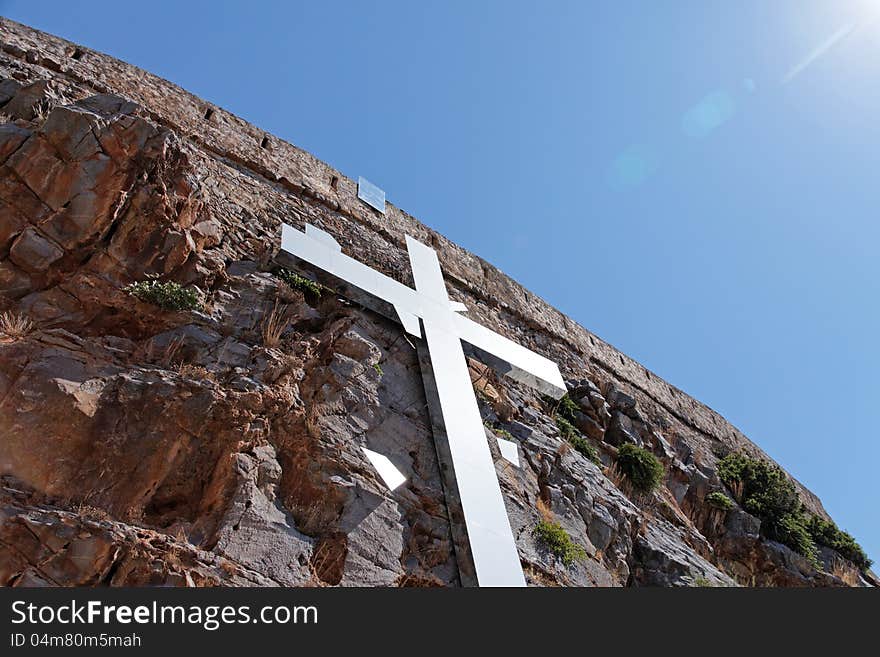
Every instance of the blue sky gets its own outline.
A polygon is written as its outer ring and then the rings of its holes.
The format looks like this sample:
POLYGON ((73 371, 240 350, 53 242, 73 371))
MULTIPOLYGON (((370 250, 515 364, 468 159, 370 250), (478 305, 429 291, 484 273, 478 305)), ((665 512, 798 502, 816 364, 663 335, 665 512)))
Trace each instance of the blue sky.
POLYGON ((122 58, 170 80, 311 152, 353 177, 363 175, 385 189, 390 201, 492 263, 602 337, 684 390, 718 410, 821 497, 840 526, 854 534, 873 558, 880 560, 877 411, 880 394, 880 275, 877 172, 880 165, 880 2, 873 0, 527 2, 150 2, 44 2, 0 1, 1 14, 122 58))

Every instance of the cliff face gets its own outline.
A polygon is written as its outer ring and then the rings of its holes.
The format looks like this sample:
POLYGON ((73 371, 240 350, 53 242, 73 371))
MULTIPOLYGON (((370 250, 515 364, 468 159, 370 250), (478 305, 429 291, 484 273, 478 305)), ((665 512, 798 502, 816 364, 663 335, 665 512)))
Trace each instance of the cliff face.
MULTIPOLYGON (((496 467, 528 581, 537 585, 854 585, 875 581, 828 548, 820 552, 820 567, 759 533, 760 522, 737 505, 725 512, 705 503, 707 494, 725 489, 716 472, 718 457, 736 450, 767 458, 718 414, 664 382, 491 267, 393 207, 383 217, 356 199, 355 183, 303 152, 141 70, 3 19, 0 26, 0 283, 4 316, 0 341, 0 579, 4 585, 458 585, 458 572, 416 351, 399 326, 328 291, 318 294, 281 282, 275 266, 282 220, 300 229, 308 222, 333 234, 349 255, 412 286, 403 237, 408 234, 438 250, 451 298, 466 303, 470 317, 559 363, 576 406, 569 416, 602 461, 593 463, 561 436, 553 407, 532 391, 471 363, 488 435, 509 434, 520 446, 522 468, 514 468, 496 454, 496 467), (664 463, 666 479, 652 494, 637 494, 613 466, 618 447, 627 441, 646 447, 664 463), (127 293, 126 285, 153 277, 199 291, 199 307, 169 311, 127 293), (587 556, 566 565, 532 531, 541 520, 557 522, 587 556), (380 482, 361 447, 388 455, 407 475, 408 483, 391 494, 380 482)), ((818 499, 798 484, 801 500, 811 512, 827 518, 818 499)))

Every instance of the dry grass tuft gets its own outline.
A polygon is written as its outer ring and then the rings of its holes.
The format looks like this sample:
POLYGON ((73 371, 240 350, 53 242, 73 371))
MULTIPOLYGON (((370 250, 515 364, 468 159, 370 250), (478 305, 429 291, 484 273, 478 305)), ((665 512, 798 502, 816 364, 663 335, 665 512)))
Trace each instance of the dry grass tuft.
POLYGON ((266 316, 262 325, 262 330, 263 342, 266 347, 276 347, 280 344, 282 336, 289 326, 290 320, 287 306, 279 306, 277 299, 272 309, 266 316))
POLYGON ((229 560, 224 558, 219 558, 219 566, 222 571, 227 575, 232 576, 236 576, 239 572, 239 568, 236 564, 229 560))
POLYGON ((555 517, 548 503, 543 499, 539 497, 536 503, 536 508, 542 520, 546 522, 552 522, 555 517))
POLYGON ((309 437, 315 440, 319 440, 321 437, 321 423, 322 415, 319 409, 314 406, 307 409, 304 421, 306 432, 309 437))
POLYGON ((73 507, 73 511, 78 515, 84 518, 99 521, 103 521, 112 520, 109 514, 106 510, 89 505, 84 502, 81 502, 73 507))
POLYGON ((27 316, 9 311, 0 314, 0 336, 13 339, 19 339, 25 337, 34 330, 34 323, 27 316))
POLYGON ((202 366, 189 363, 185 363, 181 362, 177 369, 179 375, 185 378, 199 380, 216 381, 216 375, 202 366))
POLYGON ((859 585, 859 580, 860 576, 857 568, 847 561, 835 557, 832 561, 831 568, 831 574, 840 579, 850 586, 854 587, 859 585))
POLYGON ((616 463, 606 470, 605 475, 618 489, 625 493, 626 493, 625 487, 626 489, 630 488, 628 480, 619 469, 616 463))
POLYGON ((304 296, 302 292, 294 289, 289 284, 284 281, 279 279, 276 283, 276 298, 277 300, 287 304, 300 303, 303 301, 304 296))
POLYGON ((166 369, 171 367, 174 359, 184 342, 184 335, 178 335, 169 340, 160 359, 160 364, 166 369))
POLYGON ((432 588, 445 586, 445 583, 438 577, 430 573, 407 573, 399 578, 397 582, 397 586, 403 588, 432 588))
POLYGON ((47 119, 52 106, 50 100, 43 98, 35 103, 32 107, 31 110, 33 117, 32 121, 41 125, 47 119))
POLYGON ((737 502, 742 503, 742 499, 744 491, 745 482, 741 480, 737 480, 730 483, 728 486, 733 496, 737 502))
POLYGON ((334 585, 339 584, 343 577, 345 560, 348 550, 348 543, 347 536, 340 532, 333 532, 322 536, 316 541, 311 558, 311 569, 314 577, 323 585, 334 585))
POLYGON ((616 463, 606 469, 605 474, 606 478, 614 484, 627 498, 638 506, 646 506, 650 504, 653 498, 653 494, 639 491, 634 487, 629 479, 618 467, 616 463))

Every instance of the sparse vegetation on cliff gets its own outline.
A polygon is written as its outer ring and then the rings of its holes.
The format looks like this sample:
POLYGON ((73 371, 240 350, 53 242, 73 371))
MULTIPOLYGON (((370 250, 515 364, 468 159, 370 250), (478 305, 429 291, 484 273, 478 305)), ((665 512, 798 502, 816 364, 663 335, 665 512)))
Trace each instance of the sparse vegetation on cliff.
POLYGON ((514 441, 514 436, 507 430, 501 427, 497 427, 492 423, 488 420, 484 420, 482 424, 499 437, 510 441, 514 441))
POLYGON ((561 437, 570 441, 579 434, 578 430, 572 425, 570 421, 558 414, 555 419, 555 423, 560 432, 561 437))
POLYGON ((649 493, 658 487, 664 476, 665 472, 663 465, 652 453, 631 443, 625 443, 618 451, 616 465, 618 469, 638 492, 649 493))
POLYGON ((292 288, 301 292, 305 295, 308 300, 317 300, 321 295, 324 288, 318 283, 284 268, 276 268, 273 273, 292 288))
POLYGON ((576 414, 579 410, 575 401, 566 393, 558 401, 557 414, 565 419, 569 422, 573 423, 575 422, 576 414))
POLYGON ((719 491, 714 491, 706 496, 705 500, 707 504, 714 508, 726 511, 733 508, 734 502, 725 494, 719 491))
MULTIPOLYGON (((784 515, 770 525, 771 537, 790 547, 796 552, 807 558, 813 566, 819 569, 821 565, 818 560, 816 545, 806 527, 807 517, 803 512, 784 515)), ((762 531, 765 526, 762 519, 762 531)))
POLYGON ((266 314, 262 324, 262 330, 263 342, 266 347, 276 347, 280 344, 282 336, 289 326, 289 319, 286 311, 286 307, 281 306, 276 302, 271 311, 266 314))
POLYGON ((844 558, 850 561, 862 570, 867 570, 873 563, 862 548, 850 534, 840 529, 833 523, 813 514, 807 522, 807 529, 816 543, 830 548, 836 551, 844 558))
POLYGON ((580 453, 595 464, 600 465, 601 461, 598 450, 594 447, 581 435, 577 435, 569 439, 570 444, 580 453))
POLYGON ((190 288, 186 288, 173 281, 161 282, 156 279, 150 279, 130 284, 124 288, 126 292, 142 301, 155 305, 165 310, 173 311, 192 310, 201 307, 201 301, 197 292, 190 288))
POLYGON ((577 405, 567 393, 557 402, 553 402, 556 406, 555 422, 561 436, 571 444, 574 449, 596 464, 601 464, 598 450, 590 444, 573 423, 575 419, 575 414, 578 410, 577 405))
POLYGON ((546 520, 541 520, 533 530, 536 537, 547 549, 558 557, 567 566, 578 560, 586 558, 586 553, 583 547, 575 543, 559 523, 546 520))
POLYGON ((794 484, 779 467, 740 453, 731 453, 718 462, 718 474, 722 481, 729 486, 745 510, 761 520, 761 532, 767 537, 785 544, 818 566, 815 544, 806 527, 807 519, 794 484))
POLYGON ((740 453, 732 453, 720 460, 718 464, 718 476, 737 494, 744 509, 761 520, 761 532, 769 538, 781 542, 807 558, 818 568, 817 544, 831 548, 864 571, 873 563, 851 535, 838 529, 835 524, 807 512, 802 505, 795 485, 779 467, 760 459, 756 459, 740 453))

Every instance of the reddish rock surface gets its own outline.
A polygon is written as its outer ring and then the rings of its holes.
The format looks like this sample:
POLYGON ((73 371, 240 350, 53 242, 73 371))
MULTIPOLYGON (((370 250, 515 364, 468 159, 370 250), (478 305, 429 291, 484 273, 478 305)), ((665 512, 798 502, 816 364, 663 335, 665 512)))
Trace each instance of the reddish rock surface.
MULTIPOLYGON (((5 311, 0 343, 0 579, 4 585, 458 585, 458 573, 415 348, 397 325, 326 291, 319 297, 293 289, 274 274, 281 222, 318 225, 336 236, 348 254, 411 285, 404 242, 407 233, 438 250, 451 296, 467 305, 470 317, 559 362, 578 407, 574 423, 601 456, 598 465, 568 445, 553 419, 554 409, 530 391, 474 363, 473 374, 487 428, 519 442, 523 465, 519 471, 494 455, 527 578, 534 585, 865 585, 877 581, 826 549, 819 570, 786 547, 760 537, 758 521, 737 506, 721 513, 703 502, 709 492, 724 489, 714 468, 719 456, 737 450, 767 457, 722 417, 657 377, 493 268, 391 205, 384 217, 357 200, 355 183, 301 150, 265 134, 237 117, 135 67, 6 20, 0 22, 0 311, 5 311), (643 444, 662 460, 667 473, 658 493, 635 496, 611 466, 619 444, 643 444), (131 296, 124 287, 152 277, 197 291, 199 308, 171 312, 131 296), (588 556, 567 567, 536 540, 533 529, 542 518, 558 522, 588 556), (361 447, 387 454, 409 479, 392 494, 379 481, 361 447)), ((798 484, 804 506, 827 518, 817 497, 798 484)))

